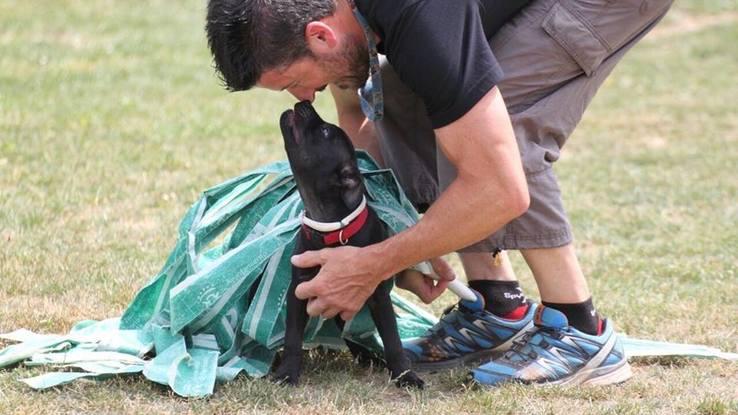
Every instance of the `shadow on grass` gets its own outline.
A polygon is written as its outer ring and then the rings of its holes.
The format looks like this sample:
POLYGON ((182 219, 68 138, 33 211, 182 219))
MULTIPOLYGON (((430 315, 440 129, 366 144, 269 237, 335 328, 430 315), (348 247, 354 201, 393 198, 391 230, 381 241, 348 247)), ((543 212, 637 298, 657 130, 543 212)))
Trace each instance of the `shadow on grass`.
POLYGON ((694 360, 686 357, 676 356, 656 356, 654 357, 646 357, 630 358, 629 361, 633 366, 659 366, 671 368, 683 368, 691 365, 690 360, 694 360))

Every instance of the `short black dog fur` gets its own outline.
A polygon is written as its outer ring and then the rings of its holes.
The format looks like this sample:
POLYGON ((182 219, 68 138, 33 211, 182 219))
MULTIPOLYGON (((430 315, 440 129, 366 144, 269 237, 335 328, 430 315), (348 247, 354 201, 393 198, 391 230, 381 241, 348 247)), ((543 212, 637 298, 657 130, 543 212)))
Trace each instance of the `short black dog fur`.
MULTIPOLYGON (((359 206, 365 193, 363 179, 358 168, 353 146, 345 133, 338 127, 322 120, 308 101, 295 104, 294 110, 286 110, 279 120, 286 150, 298 189, 304 203, 306 217, 321 222, 337 222, 351 213, 359 206)), ((367 302, 373 319, 384 344, 384 357, 392 378, 400 386, 422 388, 424 383, 410 368, 409 360, 404 354, 390 297, 391 283, 387 280, 379 285, 367 302)), ((299 283, 310 280, 318 273, 319 267, 305 269, 292 266, 292 280, 287 296, 287 315, 284 351, 281 363, 272 376, 273 380, 295 385, 299 382, 302 362, 302 347, 304 331, 307 322, 306 301, 297 299, 295 289, 299 283)), ((388 236, 386 226, 368 206, 368 217, 362 228, 348 240, 348 244, 354 246, 365 246, 381 241, 388 236)), ((294 254, 326 247, 320 232, 303 229, 299 235, 294 254)), ((347 345, 356 359, 366 359, 365 349, 347 340, 347 345)), ((343 327, 344 322, 337 316, 335 320, 339 327, 343 327)))

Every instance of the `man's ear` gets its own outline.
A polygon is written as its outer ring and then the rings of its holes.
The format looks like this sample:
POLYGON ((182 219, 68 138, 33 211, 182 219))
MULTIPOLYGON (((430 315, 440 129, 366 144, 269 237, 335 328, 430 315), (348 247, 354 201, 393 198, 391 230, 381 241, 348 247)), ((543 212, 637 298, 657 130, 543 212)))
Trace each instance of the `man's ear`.
POLYGON ((307 24, 305 31, 305 37, 308 47, 314 54, 319 56, 333 51, 338 44, 337 34, 332 27, 322 21, 314 21, 307 24))

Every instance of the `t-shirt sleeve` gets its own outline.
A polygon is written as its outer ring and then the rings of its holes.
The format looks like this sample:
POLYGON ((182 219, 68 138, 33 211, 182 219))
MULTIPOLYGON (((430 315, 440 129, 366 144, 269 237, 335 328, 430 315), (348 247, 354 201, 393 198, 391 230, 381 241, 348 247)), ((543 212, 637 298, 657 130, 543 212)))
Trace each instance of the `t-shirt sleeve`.
POLYGON ((471 0, 423 0, 406 9, 385 32, 384 46, 388 59, 402 81, 423 99, 434 129, 451 123, 465 114, 490 90, 502 79, 503 73, 488 44, 481 19, 478 2, 471 0))

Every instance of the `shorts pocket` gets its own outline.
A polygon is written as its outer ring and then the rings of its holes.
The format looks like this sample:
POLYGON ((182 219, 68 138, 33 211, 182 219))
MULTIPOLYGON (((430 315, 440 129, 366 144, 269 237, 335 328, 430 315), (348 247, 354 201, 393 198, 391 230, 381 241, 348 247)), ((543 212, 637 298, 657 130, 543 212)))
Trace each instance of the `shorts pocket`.
POLYGON ((582 69, 587 76, 591 75, 609 54, 610 50, 585 21, 571 12, 560 3, 555 3, 542 22, 542 27, 574 60, 582 69))

